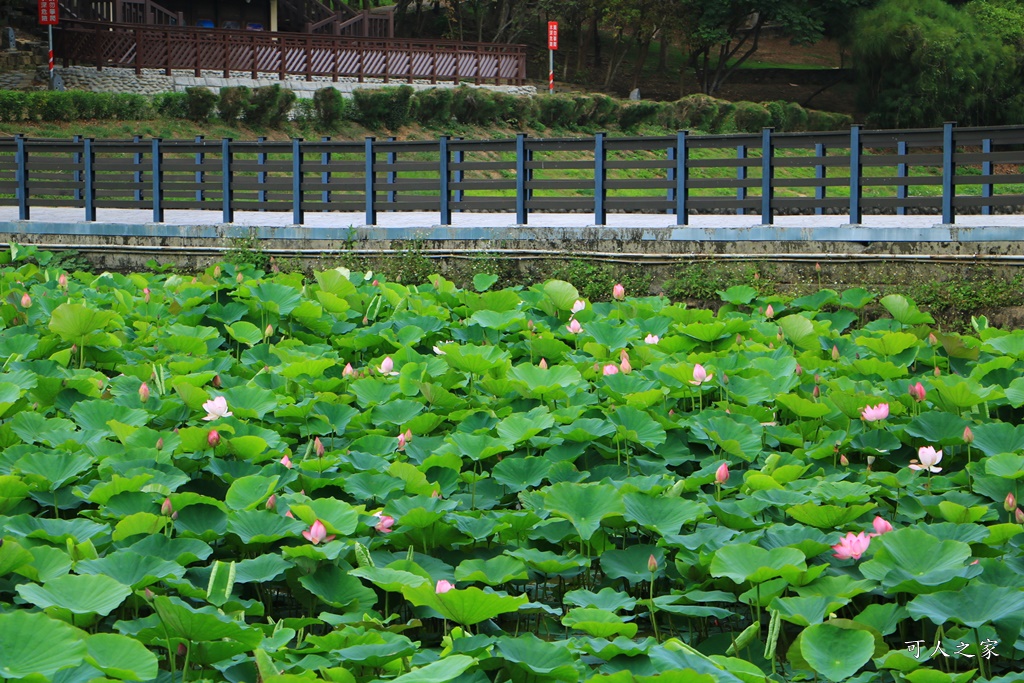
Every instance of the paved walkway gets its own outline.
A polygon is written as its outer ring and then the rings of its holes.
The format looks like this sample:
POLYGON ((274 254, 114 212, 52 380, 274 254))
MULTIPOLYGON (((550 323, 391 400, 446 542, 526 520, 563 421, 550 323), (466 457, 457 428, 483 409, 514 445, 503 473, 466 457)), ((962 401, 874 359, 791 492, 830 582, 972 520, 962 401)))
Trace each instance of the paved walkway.
POLYGON ((717 215, 690 216, 690 226, 676 226, 674 214, 608 214, 606 226, 595 226, 593 213, 532 213, 528 226, 517 226, 513 214, 453 213, 451 226, 440 226, 437 212, 380 212, 376 226, 365 226, 365 214, 352 212, 306 212, 303 226, 292 225, 292 212, 236 212, 234 224, 221 224, 221 211, 166 210, 164 223, 152 223, 152 211, 128 209, 98 209, 96 223, 83 222, 83 209, 32 207, 30 221, 17 221, 17 207, 0 207, 0 232, 30 234, 116 235, 162 237, 222 237, 246 234, 254 227, 260 237, 295 239, 346 239, 355 227, 359 238, 424 239, 546 239, 575 236, 612 237, 616 234, 641 239, 700 240, 893 241, 1016 241, 1024 239, 1024 215, 961 216, 954 225, 943 225, 939 216, 865 216, 862 225, 849 225, 849 216, 777 216, 774 225, 762 225, 759 216, 717 215))

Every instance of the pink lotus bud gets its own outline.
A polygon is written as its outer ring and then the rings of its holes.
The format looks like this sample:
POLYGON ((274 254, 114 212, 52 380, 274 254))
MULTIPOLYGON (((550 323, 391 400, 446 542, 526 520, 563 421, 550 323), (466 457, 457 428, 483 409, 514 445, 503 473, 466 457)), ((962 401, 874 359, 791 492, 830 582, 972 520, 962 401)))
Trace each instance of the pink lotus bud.
POLYGON ((836 345, 834 345, 831 353, 831 357, 833 361, 838 361, 840 357, 840 354, 838 349, 836 345))
POLYGON ((548 369, 548 363, 547 365, 546 359, 542 358, 540 361, 538 366, 542 369, 544 369, 544 370, 548 369))
POLYGON ((243 275, 240 271, 236 276, 236 282, 238 283, 242 283, 244 279, 243 275))
POLYGON ((866 460, 869 470, 872 464, 873 465, 875 461, 875 456, 870 456, 870 455, 866 457, 866 460))
POLYGON ((164 441, 162 437, 159 437, 156 443, 156 449, 161 451, 164 445, 164 441))
POLYGON ((1013 493, 1009 492, 1006 497, 1004 501, 1004 509, 1008 512, 1015 510, 1017 506, 1017 502, 1015 497, 1013 493))
POLYGON ((612 295, 614 299, 619 300, 623 300, 625 297, 625 292, 624 288, 622 284, 616 284, 613 288, 612 295))
POLYGON ((753 276, 753 279, 756 281, 760 279, 760 275, 759 272, 755 272, 753 276))
POLYGON ((150 396, 150 391, 147 383, 143 382, 140 386, 138 392, 140 401, 144 403, 148 401, 150 396))
POLYGON ((820 397, 820 386, 816 384, 813 388, 812 392, 812 396, 816 399, 820 397))
POLYGON ((729 470, 727 462, 723 462, 716 470, 715 479, 718 484, 722 485, 728 481, 729 477, 729 470))
POLYGON ((144 301, 145 303, 149 303, 151 299, 151 292, 149 288, 148 287, 143 289, 144 301))
POLYGON ((270 324, 268 324, 264 332, 264 338, 268 338, 272 336, 273 334, 273 326, 270 324))
POLYGON ((848 458, 844 455, 840 455, 839 461, 840 463, 843 467, 847 467, 849 466, 849 462, 848 458))
POLYGON ((908 391, 913 398, 918 402, 924 402, 926 394, 926 390, 920 382, 916 382, 918 383, 910 385, 908 391))
POLYGON ((411 431, 411 429, 407 429, 405 433, 404 434, 406 442, 409 443, 413 438, 413 434, 411 431))
POLYGON ((168 496, 163 502, 161 506, 161 514, 165 516, 169 516, 174 512, 172 503, 168 496))
POLYGON ((527 325, 528 329, 532 331, 533 330, 535 329, 535 325, 532 319, 528 319, 527 325))
POLYGON ((571 311, 573 315, 585 309, 586 303, 582 300, 576 300, 572 306, 571 311))
POLYGON ((648 334, 645 338, 645 343, 650 344, 659 344, 660 340, 659 336, 652 334, 648 334))
POLYGON ((66 274, 61 273, 58 279, 58 286, 62 289, 67 289, 68 283, 66 274))
POLYGON ((276 494, 272 494, 267 500, 264 507, 268 510, 274 510, 276 506, 276 494))
POLYGON ((382 362, 380 368, 380 372, 384 374, 388 374, 393 371, 394 365, 393 361, 389 355, 382 362))
POLYGON ((821 268, 820 263, 816 262, 815 265, 815 271, 817 272, 821 272, 821 268))
POLYGON ((803 370, 802 366, 798 363, 797 363, 794 371, 797 376, 801 376, 803 374, 803 370))
POLYGON ((291 469, 293 467, 293 463, 290 459, 288 455, 285 455, 281 458, 280 463, 287 468, 291 469))
POLYGON ((285 512, 285 517, 289 518, 294 519, 294 517, 293 513, 289 510, 285 512))
POLYGON ((656 557, 651 553, 649 556, 647 565, 649 572, 654 573, 658 570, 658 563, 656 557))
POLYGON ((893 525, 880 516, 876 516, 872 523, 876 535, 881 535, 893 531, 893 525))
POLYGON ((26 291, 21 298, 21 306, 26 309, 31 307, 32 303, 32 300, 29 294, 26 291))
POLYGON ((770 303, 766 308, 765 312, 766 318, 770 320, 774 317, 774 311, 773 307, 770 303))
POLYGON ((406 444, 406 439, 404 433, 400 433, 397 438, 397 450, 402 452, 405 448, 406 444))
POLYGON ((602 371, 604 376, 615 375, 613 374, 618 374, 619 370, 615 364, 608 364, 604 366, 602 371))
POLYGON ((211 383, 214 388, 221 388, 222 384, 222 381, 218 373, 213 379, 211 383))
POLYGON ((821 380, 821 375, 816 373, 813 379, 815 384, 820 384, 821 380))
POLYGON ((969 426, 965 426, 963 433, 963 441, 968 444, 973 443, 974 439, 974 435, 969 426))
POLYGON ((355 372, 351 364, 352 363, 346 363, 342 373, 343 377, 347 377, 351 376, 355 374, 355 372))
POLYGON ((938 344, 938 340, 935 334, 933 333, 929 333, 928 340, 928 344, 931 346, 935 346, 938 344))
POLYGON ((390 516, 378 513, 377 516, 379 521, 374 527, 379 533, 391 533, 393 530, 393 526, 395 522, 394 518, 390 516))
POLYGON ((209 446, 215 448, 219 444, 220 440, 220 436, 218 430, 211 430, 208 435, 207 439, 209 446))
POLYGON ((439 490, 435 489, 431 492, 431 497, 437 499, 441 498, 441 496, 439 490))
POLYGON ((1017 508, 1015 512, 1015 517, 1016 523, 1020 524, 1024 524, 1024 510, 1017 508))
POLYGON ((364 315, 362 322, 363 326, 368 325, 369 321, 368 322, 368 317, 364 315))
POLYGON ((453 584, 446 580, 442 579, 437 582, 435 590, 435 594, 443 594, 448 592, 454 588, 453 584))
POLYGON ((176 650, 179 657, 184 657, 188 651, 184 643, 179 643, 176 650))
POLYGON ((221 277, 222 273, 221 267, 218 265, 216 265, 213 272, 214 277, 219 279, 221 277))
POLYGON ((632 367, 629 362, 628 355, 621 360, 619 368, 620 367, 621 373, 628 374, 632 371, 632 367))
POLYGON ((941 372, 939 367, 935 365, 933 373, 935 377, 937 377, 941 376, 941 372))
POLYGON ((323 457, 324 453, 325 453, 325 449, 319 437, 316 437, 314 441, 314 449, 316 453, 317 457, 323 457))
POLYGON ((324 525, 318 518, 311 526, 309 530, 302 532, 303 537, 315 545, 324 542, 329 542, 335 539, 336 535, 328 535, 324 525))
POLYGON ((148 587, 144 589, 144 595, 146 600, 151 601, 152 601, 154 597, 154 594, 148 587))
POLYGON ((567 326, 568 331, 573 334, 577 334, 582 333, 583 329, 579 322, 574 317, 567 326))
POLYGON ((170 516, 172 520, 177 520, 178 518, 178 512, 176 511, 174 512, 172 512, 171 516, 170 516))

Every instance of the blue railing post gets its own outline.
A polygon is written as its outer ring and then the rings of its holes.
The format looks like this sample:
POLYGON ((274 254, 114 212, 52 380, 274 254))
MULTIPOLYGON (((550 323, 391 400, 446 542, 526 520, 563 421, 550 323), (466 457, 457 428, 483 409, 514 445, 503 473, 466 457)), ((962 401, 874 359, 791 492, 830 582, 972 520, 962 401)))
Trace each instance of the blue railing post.
POLYGON ((675 186, 676 172, 676 146, 673 142, 667 148, 667 159, 668 163, 666 180, 668 184, 666 195, 666 199, 669 204, 669 208, 665 212, 670 215, 675 213, 675 194, 676 190, 675 186))
POLYGON ((374 137, 366 137, 365 142, 365 219, 366 225, 376 225, 377 216, 375 198, 375 173, 374 168, 375 162, 374 141, 374 137))
MULTIPOLYGON (((463 181, 465 172, 461 169, 461 165, 464 161, 464 151, 460 148, 456 148, 453 152, 453 162, 456 167, 453 171, 453 177, 452 181, 454 185, 459 186, 463 181)), ((454 194, 454 203, 457 205, 463 201, 464 193, 463 189, 455 189, 454 194)), ((463 138, 452 138, 456 141, 461 141, 463 138)), ((456 212, 461 212, 461 208, 456 208, 456 212)))
POLYGON ((163 178, 162 161, 162 152, 160 146, 161 138, 153 138, 152 143, 152 195, 153 221, 157 223, 164 222, 163 192, 162 183, 163 178))
POLYGON ((770 126, 762 129, 762 166, 761 189, 761 203, 762 225, 773 225, 773 209, 772 205, 773 193, 772 183, 773 175, 773 155, 774 151, 771 137, 773 130, 770 126))
POLYGON ((607 213, 605 204, 606 198, 606 182, 607 176, 606 163, 607 155, 605 147, 605 133, 596 133, 594 141, 595 145, 594 152, 594 180, 595 184, 594 195, 594 213, 596 225, 607 225, 607 213))
POLYGON ((440 225, 451 225, 450 188, 449 190, 450 170, 450 152, 448 144, 449 140, 449 136, 443 135, 439 137, 439 173, 440 189, 439 203, 440 225))
MULTIPOLYGON (((394 185, 398 178, 398 173, 391 168, 397 163, 397 153, 389 149, 386 158, 386 162, 389 168, 386 178, 387 178, 388 191, 386 195, 386 203, 390 205, 397 201, 397 191, 393 190, 394 185)), ((397 139, 394 136, 387 138, 387 142, 393 142, 397 139)))
MULTIPOLYGON (((321 184, 325 186, 321 193, 321 200, 324 205, 321 211, 324 212, 329 211, 329 206, 331 199, 331 195, 330 190, 326 188, 330 185, 331 174, 329 170, 324 170, 321 174, 321 184)), ((331 155, 329 151, 321 153, 321 164, 325 169, 329 168, 331 155)), ((329 143, 331 139, 329 136, 323 136, 320 141, 324 143, 329 143)))
POLYGON ((301 138, 294 138, 292 141, 292 181, 293 224, 298 225, 302 225, 304 221, 304 213, 302 205, 303 198, 302 179, 302 159, 301 138))
MULTIPOLYGON (((981 196, 984 198, 992 198, 993 186, 990 182, 981 185, 981 196)), ((989 177, 992 175, 993 167, 991 160, 987 160, 982 163, 982 176, 989 177)), ((984 138, 982 144, 982 153, 989 156, 992 152, 992 140, 989 138, 984 138)), ((992 207, 989 203, 982 206, 982 215, 991 215, 992 211, 992 207)))
MULTIPOLYGON (((268 155, 261 150, 257 155, 257 165, 263 168, 267 163, 267 159, 268 155)), ((257 181, 258 185, 266 185, 268 176, 267 171, 259 171, 257 174, 257 181)), ((258 202, 262 203, 267 201, 267 192, 264 188, 257 191, 257 198, 258 202)), ((266 141, 266 137, 257 137, 257 142, 261 147, 266 141)), ((259 211, 266 211, 262 207, 259 211)))
POLYGON ((951 224, 955 221, 954 204, 954 197, 955 189, 954 178, 955 174, 954 155, 955 149, 953 135, 955 123, 945 122, 943 128, 943 164, 942 187, 942 224, 951 224))
MULTIPOLYGON (((908 174, 908 165, 905 163, 897 163, 897 177, 901 179, 907 178, 908 174)), ((897 186, 897 200, 905 200, 907 197, 907 186, 905 182, 897 186)), ((902 157, 907 155, 908 147, 906 140, 897 142, 897 155, 902 157)), ((906 215, 906 207, 905 202, 898 202, 896 213, 898 215, 906 215)))
MULTIPOLYGON (((222 182, 222 223, 229 224, 234 222, 233 201, 232 153, 230 148, 231 138, 223 138, 221 142, 222 182)), ((260 200, 265 202, 265 190, 260 192, 264 197, 260 200)))
MULTIPOLYGON (((205 174, 202 168, 205 158, 204 152, 200 151, 195 154, 195 163, 198 168, 195 174, 195 182, 200 186, 196 191, 195 196, 197 201, 202 202, 205 194, 203 188, 204 178, 205 174)), ((204 136, 198 134, 195 138, 195 143, 199 145, 203 145, 204 136)))
MULTIPOLYGON (((741 183, 737 190, 737 201, 746 201, 748 194, 748 188, 742 183, 748 179, 748 168, 744 163, 737 166, 736 178, 741 183)), ((747 157, 747 148, 744 144, 737 146, 737 159, 743 162, 747 157)), ((745 207, 741 206, 736 211, 737 215, 746 215, 745 207)))
POLYGON ((83 160, 83 191, 85 215, 85 221, 91 222, 96 220, 94 163, 95 157, 93 146, 94 142, 92 138, 86 138, 83 145, 84 149, 82 156, 83 160))
POLYGON ((17 195, 19 211, 19 220, 30 220, 30 208, 28 198, 28 152, 26 146, 26 140, 23 134, 16 135, 16 164, 17 168, 16 173, 17 195))
MULTIPOLYGON (((143 192, 142 190, 143 176, 142 170, 143 156, 142 152, 136 152, 133 158, 135 169, 133 176, 133 181, 135 186, 134 195, 134 200, 141 203, 143 200, 143 192)), ((141 149, 143 144, 141 136, 135 135, 133 138, 133 142, 137 149, 141 149)))
POLYGON ((688 130, 677 131, 676 142, 675 165, 675 209, 677 225, 688 225, 688 147, 687 140, 688 130))
MULTIPOLYGON (((83 196, 82 188, 77 186, 82 180, 82 171, 78 168, 83 162, 83 153, 75 151, 72 156, 72 162, 75 168, 73 172, 73 180, 76 185, 73 196, 76 201, 82 200, 83 196)), ((73 135, 73 144, 82 144, 83 140, 82 135, 73 135)))
POLYGON ((850 149, 849 153, 850 163, 850 200, 849 219, 851 224, 856 225, 861 224, 863 219, 861 203, 863 189, 862 184, 861 153, 862 155, 861 124, 853 124, 851 128, 850 149))
MULTIPOLYGON (((815 199, 819 202, 823 202, 826 196, 826 189, 824 182, 827 176, 827 167, 822 163, 815 165, 815 177, 817 184, 815 187, 815 199)), ((824 158, 826 154, 825 146, 818 142, 815 146, 815 157, 820 160, 824 158)), ((815 215, 821 215, 825 212, 822 204, 818 204, 815 208, 815 215)))
POLYGON ((525 145, 526 135, 522 133, 516 135, 516 223, 519 225, 526 225, 528 221, 526 182, 526 147, 525 145))

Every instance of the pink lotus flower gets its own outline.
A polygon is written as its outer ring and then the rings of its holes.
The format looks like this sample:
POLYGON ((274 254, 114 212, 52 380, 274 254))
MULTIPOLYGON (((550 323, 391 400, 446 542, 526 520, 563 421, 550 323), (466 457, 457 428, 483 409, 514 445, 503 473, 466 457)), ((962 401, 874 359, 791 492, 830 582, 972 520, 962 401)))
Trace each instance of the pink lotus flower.
POLYGON ((690 383, 698 386, 710 380, 713 375, 712 373, 708 373, 701 364, 695 364, 693 371, 693 379, 690 383))
POLYGON ((660 340, 659 336, 652 334, 648 334, 645 338, 645 343, 650 344, 659 344, 660 340))
POLYGON ((568 331, 573 334, 577 334, 582 333, 583 329, 579 322, 573 318, 567 326, 568 331))
POLYGON ((267 500, 265 504, 266 510, 274 510, 276 506, 276 494, 272 494, 267 500))
POLYGON ((151 292, 149 288, 145 288, 143 289, 144 301, 145 303, 149 303, 151 299, 151 292))
POLYGON ((328 535, 325 527, 321 521, 318 518, 311 526, 309 530, 302 532, 303 537, 315 545, 316 545, 322 542, 329 542, 335 539, 336 535, 328 535))
POLYGON ((32 300, 29 294, 26 291, 21 298, 21 306, 26 309, 32 306, 32 300))
POLYGON ((435 594, 442 594, 448 592, 454 588, 453 584, 446 580, 442 579, 437 582, 435 590, 435 594))
POLYGON ((852 559, 856 560, 860 558, 867 549, 870 543, 870 537, 863 532, 856 534, 850 532, 832 547, 835 552, 834 557, 841 560, 852 559))
POLYGON ((619 368, 614 364, 606 364, 603 368, 602 372, 604 376, 614 375, 619 373, 619 368))
POLYGON ((625 292, 624 288, 622 284, 616 284, 613 288, 612 295, 614 299, 619 300, 623 300, 625 297, 625 292))
POLYGON ((215 448, 219 444, 220 440, 220 436, 218 430, 211 430, 208 434, 208 439, 207 437, 208 444, 211 448, 215 448))
POLYGON ((1017 508, 1014 513, 1015 517, 1016 524, 1024 524, 1024 510, 1017 508))
POLYGON ((163 502, 161 506, 161 514, 165 516, 170 516, 174 512, 172 503, 168 496, 163 502))
POLYGON ((920 382, 916 382, 918 383, 910 385, 908 391, 911 396, 918 402, 924 402, 926 394, 926 390, 920 382))
POLYGON ((143 382, 140 386, 138 392, 140 400, 143 403, 147 402, 150 396, 150 391, 147 383, 143 382))
POLYGON ((571 311, 573 315, 585 309, 586 303, 582 300, 576 300, 573 305, 571 311))
POLYGON ((228 411, 226 400, 223 396, 218 396, 213 399, 204 403, 202 408, 208 412, 202 420, 209 421, 224 417, 233 416, 232 412, 228 411))
POLYGON ((539 363, 538 366, 540 368, 546 370, 548 369, 548 365, 546 361, 546 359, 542 358, 539 363))
POLYGON ((629 361, 629 357, 627 352, 624 348, 620 354, 620 364, 619 368, 624 374, 628 374, 632 371, 632 367, 629 361))
POLYGON ((766 318, 770 320, 774 317, 774 311, 773 307, 770 303, 766 308, 765 312, 766 318))
POLYGON ((943 468, 935 466, 942 460, 942 450, 936 451, 933 447, 929 446, 919 447, 918 456, 921 464, 917 464, 918 460, 912 460, 909 466, 911 470, 926 470, 932 472, 940 472, 943 468))
POLYGON ((722 485, 726 483, 730 475, 728 466, 727 462, 723 462, 716 470, 715 479, 718 485, 722 485))
POLYGON ((287 468, 291 469, 293 467, 293 463, 290 459, 288 455, 286 455, 281 458, 280 463, 287 468))
POLYGON ((845 467, 849 466, 849 461, 846 455, 841 455, 839 459, 840 464, 844 467, 845 467))
POLYGON ((1009 492, 1006 497, 1004 501, 1004 510, 1008 512, 1014 511, 1017 507, 1017 501, 1013 493, 1014 492, 1009 492))
POLYGON ((398 373, 394 371, 394 365, 393 361, 390 356, 387 356, 382 362, 379 368, 379 373, 387 375, 397 375, 398 373))
POLYGON ((400 433, 397 438, 397 450, 402 452, 405 448, 406 444, 406 439, 404 433, 400 433))
POLYGON ((893 531, 893 526, 886 520, 880 516, 876 516, 873 521, 872 524, 875 531, 874 534, 868 534, 871 536, 881 535, 888 532, 893 531))
POLYGON ((801 376, 803 373, 803 369, 802 367, 798 362, 795 367, 794 372, 797 376, 801 376))
POLYGON ((62 289, 67 289, 68 283, 66 274, 62 273, 61 274, 58 279, 58 286, 62 289))
POLYGON ((374 528, 381 533, 391 533, 393 530, 393 526, 395 521, 392 516, 384 515, 378 512, 374 516, 379 519, 374 528))
POLYGON ((438 355, 446 355, 444 350, 437 345, 433 345, 433 352, 438 355))
POLYGON ((314 449, 316 453, 317 457, 323 457, 324 453, 325 453, 325 449, 319 437, 315 437, 314 444, 314 449))
POLYGON ((968 444, 973 443, 974 439, 974 435, 969 426, 965 426, 962 439, 963 438, 964 442, 968 444))
POLYGON ((355 374, 354 368, 352 367, 351 363, 346 363, 342 373, 343 377, 347 377, 351 376, 355 374))
POLYGON ((657 558, 653 554, 649 554, 648 563, 647 565, 649 572, 654 573, 658 570, 658 565, 657 558))
POLYGON ((875 406, 865 406, 861 411, 861 416, 864 421, 869 422, 884 420, 889 416, 889 405, 886 403, 882 403, 875 406))

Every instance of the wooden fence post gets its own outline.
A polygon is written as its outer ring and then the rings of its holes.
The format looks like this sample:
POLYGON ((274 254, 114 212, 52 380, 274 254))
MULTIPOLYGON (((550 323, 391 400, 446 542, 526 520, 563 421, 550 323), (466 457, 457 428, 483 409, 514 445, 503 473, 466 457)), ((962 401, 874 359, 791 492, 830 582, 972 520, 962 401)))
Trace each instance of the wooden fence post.
POLYGON ((605 204, 606 196, 606 182, 607 174, 606 163, 607 155, 605 147, 605 133, 596 133, 594 140, 595 145, 594 152, 594 179, 595 183, 594 196, 594 213, 596 225, 606 225, 607 219, 607 213, 605 204))
POLYGON ((162 184, 163 177, 162 162, 162 152, 160 146, 161 138, 153 138, 152 143, 152 194, 153 222, 158 223, 164 223, 163 191, 162 184))
POLYGON ((293 224, 301 226, 304 222, 304 213, 302 205, 303 195, 302 182, 303 178, 301 138, 294 138, 292 141, 292 180, 293 224))
POLYGON ((439 160, 440 202, 439 209, 441 225, 451 225, 450 188, 449 190, 450 172, 450 152, 448 144, 449 140, 449 136, 443 134, 439 139, 439 160))
POLYGON ((85 221, 92 222, 96 220, 96 210, 95 203, 96 193, 95 188, 94 165, 95 157, 92 138, 86 138, 84 142, 83 163, 83 178, 85 221))
MULTIPOLYGON (((461 165, 464 161, 464 151, 461 148, 454 150, 453 157, 454 164, 458 167, 453 171, 453 183, 457 185, 462 184, 464 177, 464 172, 461 168, 461 165)), ((462 202, 464 197, 464 191, 461 189, 456 189, 454 193, 454 201, 457 205, 462 202)), ((454 138, 454 140, 460 141, 463 138, 454 138)), ((461 209, 456 208, 456 211, 461 212, 461 209)))
MULTIPOLYGON (((321 212, 326 212, 330 210, 331 192, 326 188, 330 185, 331 174, 329 170, 323 170, 321 174, 321 184, 326 187, 321 191, 321 200, 324 205, 321 212)), ((329 169, 331 153, 328 151, 321 154, 321 164, 325 169, 329 169)), ((329 143, 331 139, 329 136, 323 136, 320 141, 324 143, 329 143)))
MULTIPOLYGON (((73 172, 73 181, 76 185, 73 193, 74 200, 78 201, 82 199, 82 189, 77 186, 82 180, 82 173, 78 167, 83 161, 83 153, 75 151, 72 155, 72 162, 75 168, 73 172)), ((82 135, 73 135, 73 144, 82 144, 83 140, 82 135)))
MULTIPOLYGON (((392 166, 397 163, 397 153, 393 151, 389 150, 386 155, 386 162, 389 168, 386 176, 387 180, 388 190, 386 194, 386 203, 390 205, 397 201, 397 192, 393 188, 393 184, 398 180, 398 172, 391 170, 392 166)), ((396 138, 392 136, 387 138, 387 142, 395 142, 396 138)))
MULTIPOLYGON (((897 177, 904 180, 908 174, 908 165, 905 163, 899 163, 897 166, 897 177)), ((897 186, 897 200, 905 200, 907 197, 907 185, 904 183, 897 186)), ((906 141, 899 141, 897 144, 897 155, 902 157, 907 155, 908 146, 906 141)), ((897 215, 905 215, 907 206, 903 203, 898 203, 896 211, 897 215)))
MULTIPOLYGON (((747 180, 748 176, 748 167, 745 165, 737 165, 736 179, 742 183, 737 189, 737 200, 742 201, 746 200, 748 195, 748 188, 742 182, 747 180)), ((747 149, 746 145, 739 145, 737 148, 737 159, 741 161, 747 159, 747 149)), ((745 207, 741 206, 736 211, 736 215, 745 215, 746 212, 745 207)))
POLYGON ((526 186, 526 149, 525 144, 526 138, 526 134, 520 132, 516 137, 516 224, 525 226, 528 222, 527 193, 526 186))
MULTIPOLYGON (((820 202, 824 200, 826 196, 826 189, 823 181, 827 178, 827 168, 824 164, 820 163, 815 166, 815 177, 818 183, 815 188, 815 199, 820 202)), ((826 150, 823 144, 817 143, 815 146, 815 154, 816 158, 821 159, 825 156, 826 150)), ((824 211, 824 207, 820 204, 815 207, 815 215, 823 215, 824 211)))
MULTIPOLYGON (((264 170, 257 171, 257 184, 261 186, 267 184, 268 173, 264 170)), ((257 167, 265 167, 267 163, 267 154, 263 151, 257 152, 257 167)), ((257 201, 264 204, 267 200, 268 194, 264 188, 257 191, 257 201)), ((262 151, 262 146, 266 141, 266 137, 261 136, 256 139, 262 151)), ((260 208, 259 211, 265 211, 265 208, 260 208)))
MULTIPOLYGON (((202 168, 205 159, 205 155, 201 150, 195 154, 195 163, 198 168, 195 173, 195 181, 199 186, 195 193, 196 201, 203 202, 205 197, 203 186, 205 174, 202 168)), ((202 145, 204 140, 204 136, 198 134, 195 138, 196 144, 202 145)))
POLYGON ((773 169, 773 158, 774 150, 771 137, 773 130, 770 126, 762 129, 762 160, 761 195, 761 225, 773 225, 773 209, 772 205, 773 193, 772 183, 773 169))
POLYGON ((678 144, 670 144, 667 148, 667 158, 668 164, 666 179, 669 186, 666 192, 666 199, 671 205, 666 211, 667 214, 675 214, 675 208, 674 204, 676 191, 675 182, 677 170, 676 168, 677 150, 678 144))
MULTIPOLYGON (((222 182, 222 223, 229 224, 234 222, 233 199, 233 189, 232 152, 230 146, 232 138, 223 138, 221 142, 222 182)), ((265 182, 265 178, 266 173, 262 173, 264 178, 257 182, 265 182)), ((265 190, 260 192, 265 195, 265 190)))
POLYGON ((954 201, 955 195, 954 132, 955 122, 946 122, 943 126, 943 165, 942 188, 942 224, 953 224, 955 220, 955 212, 954 201))
POLYGON ((375 162, 374 141, 374 137, 366 137, 365 142, 365 217, 366 225, 376 225, 377 217, 375 198, 375 172, 373 167, 375 162))
POLYGON ((687 140, 688 130, 677 131, 676 143, 675 196, 676 206, 676 225, 688 225, 688 150, 687 140))
MULTIPOLYGON (((984 198, 992 198, 993 186, 990 182, 981 185, 981 196, 984 198)), ((992 176, 993 166, 991 160, 987 160, 982 163, 982 175, 988 177, 992 176)), ((982 150, 984 155, 991 155, 992 151, 992 141, 989 137, 982 140, 982 150)), ((982 215, 991 215, 992 211, 992 207, 989 203, 982 206, 982 215)))
POLYGON ((850 160, 850 214, 849 219, 851 224, 858 225, 862 223, 863 218, 861 206, 861 202, 863 189, 861 181, 861 157, 862 149, 860 124, 853 124, 851 128, 851 135, 849 156, 850 160))
MULTIPOLYGON (((142 152, 136 152, 133 156, 133 161, 135 169, 133 176, 133 181, 135 189, 133 195, 135 201, 141 203, 143 200, 143 192, 142 190, 143 176, 142 170, 143 156, 142 152)), ((136 149, 142 149, 142 140, 140 135, 134 135, 133 140, 136 149)))

